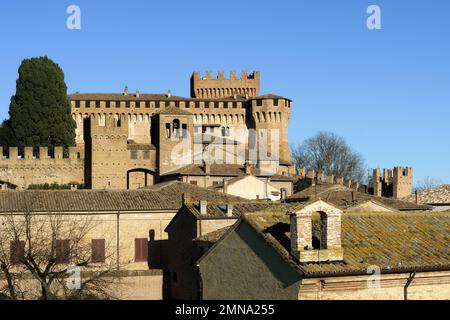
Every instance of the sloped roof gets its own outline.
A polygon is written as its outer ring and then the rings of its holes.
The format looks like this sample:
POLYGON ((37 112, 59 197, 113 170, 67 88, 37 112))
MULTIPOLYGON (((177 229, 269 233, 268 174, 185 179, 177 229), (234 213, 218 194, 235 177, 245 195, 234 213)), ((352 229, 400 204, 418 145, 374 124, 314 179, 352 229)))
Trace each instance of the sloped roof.
POLYGON ((430 210, 431 208, 426 205, 418 205, 406 201, 393 199, 389 198, 379 197, 355 191, 342 185, 334 184, 317 184, 316 186, 312 186, 307 188, 288 197, 287 201, 291 202, 302 201, 320 198, 334 205, 344 209, 370 200, 373 200, 385 206, 404 211, 409 210, 430 210), (357 201, 352 202, 352 192, 354 192, 355 200, 357 201))
MULTIPOLYGON (((432 204, 441 205, 446 204, 450 204, 450 185, 444 185, 434 188, 422 191, 418 193, 420 203, 432 204)), ((415 195, 411 195, 403 199, 404 200, 410 202, 415 202, 415 195)))
POLYGON ((188 193, 192 199, 199 200, 206 200, 212 203, 216 201, 224 203, 231 201, 245 201, 245 199, 202 188, 178 181, 153 186, 147 189, 120 191, 90 190, 79 190, 75 191, 67 190, 37 190, 15 191, 0 191, 0 213, 22 212, 26 210, 33 212, 87 212, 122 211, 170 210, 179 210, 183 204, 182 197, 184 193, 188 193))
POLYGON ((375 265, 380 267, 383 273, 402 272, 417 270, 422 271, 450 270, 450 213, 433 213, 425 212, 403 213, 343 213, 342 218, 342 245, 344 249, 344 261, 335 263, 312 263, 300 264, 290 253, 290 220, 286 212, 273 212, 251 213, 243 215, 243 221, 247 222, 272 245, 279 254, 307 276, 325 276, 353 274, 365 274, 369 266, 375 265))
POLYGON ((168 100, 166 101, 181 100, 186 100, 190 99, 178 96, 174 96, 172 95, 169 99, 168 94, 152 93, 140 93, 138 98, 135 93, 130 92, 126 96, 122 93, 77 93, 69 94, 69 98, 72 100, 83 100, 92 101, 96 100, 103 101, 130 101, 159 100, 163 101, 168 100))

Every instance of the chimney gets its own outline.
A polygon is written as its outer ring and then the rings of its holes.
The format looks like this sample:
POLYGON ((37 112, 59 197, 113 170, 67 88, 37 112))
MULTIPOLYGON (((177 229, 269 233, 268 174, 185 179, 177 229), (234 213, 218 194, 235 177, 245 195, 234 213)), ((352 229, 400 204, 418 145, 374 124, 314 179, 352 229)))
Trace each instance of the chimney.
POLYGON ((225 179, 223 179, 223 193, 226 193, 224 194, 228 193, 228 181, 225 179))
POLYGON ((419 192, 417 189, 415 192, 415 201, 416 205, 419 205, 420 204, 419 197, 419 192))
POLYGON ((200 203, 200 214, 203 215, 207 215, 207 201, 205 200, 201 200, 200 203))
POLYGON ((169 98, 173 97, 172 96, 171 90, 168 90, 167 97, 169 98))
POLYGON ((71 184, 70 186, 70 190, 75 191, 79 188, 78 187, 76 184, 71 184))
POLYGON ((182 197, 182 201, 183 205, 189 204, 191 202, 191 198, 189 193, 183 193, 182 197))
POLYGON ((355 191, 353 191, 351 192, 352 198, 352 202, 355 202, 356 200, 356 196, 355 191))
POLYGON ((244 165, 245 170, 245 174, 252 174, 251 165, 247 160, 244 165))
POLYGON ((287 190, 284 188, 282 188, 281 191, 281 201, 285 201, 287 197, 287 190))
POLYGON ((123 94, 125 96, 129 95, 128 94, 128 86, 125 86, 123 94))
POLYGON ((136 97, 139 98, 140 96, 140 92, 138 91, 136 91, 136 97))
POLYGON ((231 218, 232 216, 233 218, 233 205, 231 204, 227 204, 226 209, 226 213, 227 217, 231 218))
POLYGON ((203 163, 203 167, 205 174, 209 175, 211 172, 211 167, 210 163, 207 163, 204 159, 203 163))

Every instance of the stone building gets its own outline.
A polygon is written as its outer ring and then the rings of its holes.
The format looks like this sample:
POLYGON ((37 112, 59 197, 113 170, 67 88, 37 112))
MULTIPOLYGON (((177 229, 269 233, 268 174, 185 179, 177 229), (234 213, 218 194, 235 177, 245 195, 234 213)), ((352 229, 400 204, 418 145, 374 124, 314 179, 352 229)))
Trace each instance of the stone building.
POLYGON ((168 238, 168 262, 170 278, 169 281, 169 296, 171 299, 184 300, 196 300, 201 298, 201 291, 200 280, 196 261, 200 259, 221 236, 245 213, 277 208, 276 209, 280 210, 288 208, 292 209, 300 207, 297 205, 286 205, 263 201, 246 201, 236 198, 229 198, 228 201, 211 201, 203 200, 197 201, 189 194, 185 194, 184 205, 178 212, 165 230, 168 238))
POLYGON ((415 194, 405 198, 402 200, 417 204, 418 205, 427 205, 431 207, 433 211, 438 211, 436 212, 445 211, 450 211, 450 185, 446 184, 448 185, 443 185, 420 191, 416 191, 415 194))
POLYGON ((244 214, 241 219, 217 239, 213 247, 197 262, 201 279, 202 299, 285 300, 391 300, 448 299, 450 295, 450 249, 448 245, 448 231, 450 227, 450 215, 446 213, 414 212, 345 213, 323 201, 317 201, 291 213, 284 211, 275 211, 244 214))
MULTIPOLYGON (((76 146, 66 153, 57 146, 50 159, 44 147, 39 152, 26 147, 24 151, 14 148, 0 151, 0 179, 23 189, 35 184, 52 183, 64 184, 75 183, 94 189, 132 189, 149 186, 170 179, 180 179, 180 175, 173 174, 185 170, 191 166, 205 164, 223 166, 221 171, 226 172, 227 165, 240 166, 250 162, 264 176, 289 176, 295 173, 291 162, 288 141, 288 126, 292 104, 288 98, 269 94, 260 96, 260 76, 258 72, 249 75, 245 72, 238 78, 232 72, 229 79, 225 79, 221 71, 215 80, 208 74, 202 78, 196 71, 191 78, 191 97, 187 98, 166 94, 152 94, 130 93, 127 87, 122 93, 108 94, 75 93, 70 95, 72 115, 76 123, 76 146)), ((222 180, 230 178, 227 174, 217 177, 222 180)))
POLYGON ((372 179, 373 195, 381 197, 387 197, 397 199, 401 199, 409 196, 412 194, 413 178, 413 169, 410 167, 402 168, 404 167, 394 167, 393 171, 389 169, 384 169, 382 176, 380 169, 374 169, 372 179))
MULTIPOLYGON (((53 216, 59 217, 68 223, 88 220, 94 223, 86 236, 89 241, 102 243, 101 250, 106 259, 98 265, 100 269, 107 265, 113 272, 109 274, 120 277, 121 281, 114 291, 122 299, 162 299, 166 296, 167 280, 163 273, 169 270, 168 259, 168 239, 164 230, 183 205, 182 195, 188 192, 193 200, 202 199, 211 203, 222 202, 242 202, 247 200, 181 182, 173 181, 138 190, 51 190, 45 191, 29 190, 12 192, 8 191, 0 191, 0 236, 5 225, 4 220, 13 216, 19 218, 26 213, 32 214, 35 219, 42 219, 53 216)), ((2 239, 0 249, 5 249, 8 256, 14 239, 2 239)), ((66 239, 58 239, 70 243, 71 239, 69 234, 66 239)), ((4 280, 0 274, 0 287, 4 280)))

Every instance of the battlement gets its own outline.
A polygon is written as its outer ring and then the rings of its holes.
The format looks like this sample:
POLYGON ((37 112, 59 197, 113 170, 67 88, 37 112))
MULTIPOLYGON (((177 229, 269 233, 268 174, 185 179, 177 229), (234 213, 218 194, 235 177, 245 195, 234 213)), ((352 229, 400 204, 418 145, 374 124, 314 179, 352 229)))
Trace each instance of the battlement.
POLYGON ((372 182, 373 186, 373 194, 376 196, 391 197, 395 199, 400 199, 406 197, 410 195, 412 191, 413 179, 413 168, 409 167, 399 167, 399 166, 392 169, 383 169, 383 175, 381 175, 381 170, 378 168, 373 170, 372 182))
POLYGON ((260 86, 260 74, 257 70, 250 74, 246 71, 242 72, 239 78, 237 77, 235 72, 231 71, 228 78, 226 78, 223 71, 219 71, 214 79, 211 72, 208 70, 202 78, 200 72, 194 72, 191 78, 191 97, 196 98, 210 98, 215 99, 231 97, 237 95, 241 95, 250 97, 254 97, 259 94, 260 86))
POLYGON ((101 134, 119 134, 128 136, 128 121, 125 119, 120 119, 113 116, 104 116, 99 119, 92 117, 89 119, 90 123, 91 133, 92 135, 101 134))
POLYGON ((77 160, 84 159, 84 155, 80 152, 78 148, 74 147, 68 147, 68 158, 64 154, 64 148, 59 146, 54 148, 54 155, 49 157, 49 152, 48 147, 39 147, 39 152, 37 156, 34 153, 34 147, 25 147, 23 153, 19 153, 19 147, 10 147, 7 155, 4 155, 3 147, 0 147, 0 164, 12 163, 34 161, 52 161, 77 160))
POLYGON ((246 71, 242 71, 240 76, 238 79, 236 76, 236 72, 234 71, 230 71, 229 74, 229 78, 225 78, 224 73, 223 71, 218 71, 217 74, 216 78, 212 78, 212 72, 210 71, 205 72, 204 76, 202 77, 200 72, 195 72, 194 71, 192 77, 194 81, 195 80, 199 81, 204 80, 247 80, 260 79, 260 72, 258 71, 254 71, 254 72, 250 74, 246 71))

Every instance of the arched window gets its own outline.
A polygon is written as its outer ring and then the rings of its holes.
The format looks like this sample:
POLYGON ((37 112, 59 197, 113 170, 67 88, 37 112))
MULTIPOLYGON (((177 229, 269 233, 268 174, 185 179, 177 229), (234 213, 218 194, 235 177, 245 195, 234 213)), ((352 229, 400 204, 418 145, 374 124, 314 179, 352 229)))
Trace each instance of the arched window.
POLYGON ((172 127, 173 135, 174 138, 179 138, 181 137, 180 130, 181 129, 180 125, 180 121, 178 119, 174 119, 172 123, 172 127))

